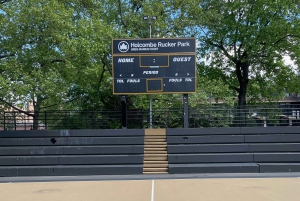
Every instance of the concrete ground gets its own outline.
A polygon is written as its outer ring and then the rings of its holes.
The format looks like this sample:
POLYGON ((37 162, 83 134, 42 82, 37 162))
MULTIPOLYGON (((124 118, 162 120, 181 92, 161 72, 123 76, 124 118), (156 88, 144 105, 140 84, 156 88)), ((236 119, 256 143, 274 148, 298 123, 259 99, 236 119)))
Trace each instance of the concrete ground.
POLYGON ((31 182, 26 182, 26 178, 0 179, 0 200, 3 201, 201 201, 274 201, 300 201, 300 178, 291 176, 271 177, 272 176, 264 177, 230 177, 216 178, 212 177, 208 178, 201 177, 195 178, 181 178, 172 176, 172 177, 149 179, 149 177, 145 179, 130 180, 129 177, 111 180, 106 179, 102 180, 85 180, 80 178, 76 181, 76 176, 71 179, 62 179, 54 180, 53 178, 48 180, 44 178, 32 180, 31 182))

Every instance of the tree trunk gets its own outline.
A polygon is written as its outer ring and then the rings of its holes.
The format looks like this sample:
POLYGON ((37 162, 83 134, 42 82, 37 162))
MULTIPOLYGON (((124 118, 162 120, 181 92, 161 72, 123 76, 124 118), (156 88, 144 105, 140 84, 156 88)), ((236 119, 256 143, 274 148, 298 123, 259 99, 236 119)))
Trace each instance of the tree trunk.
POLYGON ((248 83, 240 83, 240 85, 238 97, 238 106, 242 107, 246 105, 246 98, 248 83))
POLYGON ((246 104, 246 98, 248 85, 249 79, 248 75, 249 67, 248 63, 239 61, 237 61, 236 66, 236 74, 238 78, 239 84, 239 88, 237 89, 238 95, 238 106, 245 106, 246 104))
POLYGON ((33 120, 33 130, 38 130, 39 128, 39 111, 34 111, 33 120))
POLYGON ((37 101, 33 101, 34 110, 33 121, 33 130, 38 130, 39 128, 39 118, 41 106, 40 103, 40 99, 38 96, 37 101))
POLYGON ((247 62, 243 62, 239 61, 236 64, 236 74, 238 78, 239 84, 239 88, 237 89, 238 95, 238 104, 236 120, 236 125, 240 127, 248 126, 247 125, 247 118, 246 103, 246 99, 248 84, 249 80, 248 76, 249 66, 247 62))

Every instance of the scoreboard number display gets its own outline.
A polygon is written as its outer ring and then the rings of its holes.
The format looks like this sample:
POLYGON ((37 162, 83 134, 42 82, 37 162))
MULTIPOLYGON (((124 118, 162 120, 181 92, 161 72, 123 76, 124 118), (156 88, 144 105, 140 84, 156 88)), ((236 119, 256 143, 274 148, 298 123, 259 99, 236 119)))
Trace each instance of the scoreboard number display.
POLYGON ((196 46, 194 38, 176 38, 172 39, 114 39, 112 48, 113 50, 112 60, 113 84, 113 94, 119 95, 136 94, 154 94, 195 93, 196 91, 196 53, 195 55, 196 46))

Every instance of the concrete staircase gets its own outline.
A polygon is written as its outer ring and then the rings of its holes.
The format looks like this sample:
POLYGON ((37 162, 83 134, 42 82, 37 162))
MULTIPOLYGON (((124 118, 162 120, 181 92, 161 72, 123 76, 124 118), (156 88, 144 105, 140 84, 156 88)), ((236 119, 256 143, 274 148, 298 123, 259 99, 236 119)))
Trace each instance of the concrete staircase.
POLYGON ((168 174, 168 164, 167 147, 166 134, 166 130, 164 129, 146 129, 145 131, 144 152, 144 160, 143 173, 146 174, 168 174))

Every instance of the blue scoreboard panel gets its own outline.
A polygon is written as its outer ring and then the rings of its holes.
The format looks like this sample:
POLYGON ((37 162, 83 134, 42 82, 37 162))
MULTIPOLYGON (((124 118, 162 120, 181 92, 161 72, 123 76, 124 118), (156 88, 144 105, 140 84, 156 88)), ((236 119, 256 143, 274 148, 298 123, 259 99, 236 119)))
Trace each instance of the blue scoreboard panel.
POLYGON ((195 39, 182 39, 143 39, 138 40, 120 39, 113 41, 113 49, 118 48, 116 51, 113 50, 113 94, 125 95, 128 94, 145 94, 190 93, 196 93, 196 67, 195 44, 195 39), (170 47, 163 47, 161 50, 159 44, 164 44, 170 47), (180 49, 180 45, 183 45, 182 49, 180 49))

